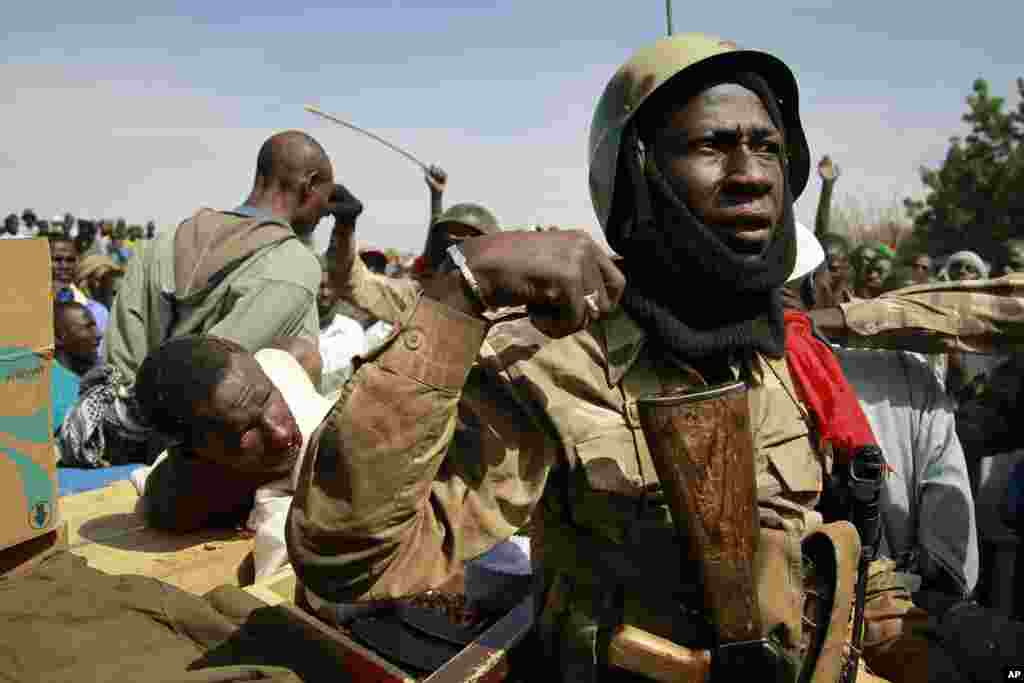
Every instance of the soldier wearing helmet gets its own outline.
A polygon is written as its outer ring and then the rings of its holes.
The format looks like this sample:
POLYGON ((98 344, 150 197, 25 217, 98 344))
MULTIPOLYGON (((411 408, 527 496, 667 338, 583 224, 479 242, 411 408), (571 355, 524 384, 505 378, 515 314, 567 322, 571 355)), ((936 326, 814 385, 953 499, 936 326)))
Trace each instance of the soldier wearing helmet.
POLYGON ((478 204, 466 202, 453 205, 442 211, 442 198, 447 185, 447 175, 444 170, 435 165, 430 167, 424 176, 431 193, 431 220, 421 262, 420 275, 431 274, 437 271, 447 255, 447 248, 468 238, 500 231, 497 219, 489 210, 478 204))
MULTIPOLYGON (((724 681, 755 669, 767 680, 836 681, 844 664, 858 543, 848 523, 832 530, 814 509, 830 459, 814 447, 784 359, 783 313, 779 289, 794 274, 797 246, 792 204, 808 180, 809 154, 799 118, 796 79, 780 60, 708 35, 690 34, 663 39, 637 52, 612 78, 598 101, 589 137, 590 190, 597 217, 610 245, 623 257, 621 270, 591 237, 580 231, 508 231, 479 235, 450 246, 437 276, 403 300, 361 287, 358 275, 347 275, 356 303, 398 323, 397 331, 374 356, 359 366, 320 433, 316 457, 306 457, 288 522, 288 549, 310 609, 329 619, 339 603, 400 596, 442 586, 472 560, 530 524, 539 643, 552 680, 579 681, 706 680, 724 681), (758 617, 744 625, 752 637, 739 643, 724 633, 697 588, 703 579, 738 572, 708 556, 685 556, 637 411, 641 398, 673 389, 703 389, 738 380, 746 385, 751 432, 731 435, 751 442, 756 478, 747 508, 761 523, 751 530, 757 562, 729 594, 758 617), (498 307, 521 307, 522 314, 490 315, 498 307)), ((718 491, 721 506, 745 499, 745 491, 718 491)))
POLYGON ((495 216, 483 206, 473 203, 458 203, 443 210, 443 195, 447 187, 447 173, 438 166, 432 165, 426 170, 425 180, 430 191, 431 216, 423 252, 414 262, 411 278, 393 278, 376 271, 361 258, 356 259, 355 219, 345 215, 345 201, 336 202, 335 226, 325 255, 332 263, 332 276, 340 298, 382 320, 394 320, 398 310, 402 310, 420 294, 422 282, 434 276, 447 257, 448 249, 468 238, 499 233, 501 229, 495 216))

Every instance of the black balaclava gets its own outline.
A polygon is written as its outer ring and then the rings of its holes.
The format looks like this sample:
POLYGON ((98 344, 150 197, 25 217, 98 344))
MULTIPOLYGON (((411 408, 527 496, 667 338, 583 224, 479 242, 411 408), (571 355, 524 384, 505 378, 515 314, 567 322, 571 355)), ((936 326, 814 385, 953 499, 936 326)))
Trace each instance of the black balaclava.
MULTIPOLYGON (((640 166, 638 130, 632 123, 625 132, 616 183, 616 203, 609 221, 609 244, 624 257, 627 286, 621 302, 625 310, 653 337, 652 341, 702 370, 711 382, 715 375, 708 368, 721 368, 738 354, 757 352, 780 359, 784 353, 784 327, 780 289, 791 273, 796 259, 795 227, 787 166, 783 167, 783 215, 763 253, 755 259, 732 251, 713 230, 697 219, 664 178, 648 152, 646 163, 640 166)), ((738 84, 757 94, 779 131, 786 131, 776 98, 763 78, 754 73, 717 74, 710 72, 683 93, 691 97, 719 84, 738 84)))

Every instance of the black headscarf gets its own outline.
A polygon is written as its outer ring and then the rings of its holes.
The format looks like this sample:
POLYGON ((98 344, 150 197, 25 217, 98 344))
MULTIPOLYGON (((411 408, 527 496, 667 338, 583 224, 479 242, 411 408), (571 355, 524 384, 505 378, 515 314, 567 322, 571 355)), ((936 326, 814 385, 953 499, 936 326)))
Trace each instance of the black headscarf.
MULTIPOLYGON (((796 254, 795 229, 788 175, 784 167, 783 214, 762 254, 753 258, 732 251, 713 230, 696 218, 662 175, 649 155, 643 167, 636 150, 639 144, 636 126, 632 124, 625 133, 617 176, 616 205, 609 222, 609 243, 623 257, 627 286, 621 302, 625 309, 659 344, 682 359, 705 367, 718 359, 726 360, 738 352, 757 351, 778 359, 784 355, 784 327, 779 287, 785 283, 794 266, 796 254), (617 201, 625 195, 633 201, 617 201)), ((764 79, 753 73, 708 74, 681 94, 674 89, 674 101, 685 100, 721 83, 739 84, 758 95, 778 129, 785 130, 777 99, 764 79)))

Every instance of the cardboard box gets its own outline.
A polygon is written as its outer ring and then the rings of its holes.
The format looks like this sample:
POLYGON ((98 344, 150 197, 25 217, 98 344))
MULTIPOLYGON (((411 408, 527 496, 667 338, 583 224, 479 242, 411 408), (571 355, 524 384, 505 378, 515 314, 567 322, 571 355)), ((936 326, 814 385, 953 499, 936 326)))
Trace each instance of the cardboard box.
POLYGON ((58 487, 54 449, 50 384, 54 349, 49 245, 47 239, 12 239, 0 241, 0 385, 0 550, 25 542, 52 531, 58 523, 57 504, 58 487))

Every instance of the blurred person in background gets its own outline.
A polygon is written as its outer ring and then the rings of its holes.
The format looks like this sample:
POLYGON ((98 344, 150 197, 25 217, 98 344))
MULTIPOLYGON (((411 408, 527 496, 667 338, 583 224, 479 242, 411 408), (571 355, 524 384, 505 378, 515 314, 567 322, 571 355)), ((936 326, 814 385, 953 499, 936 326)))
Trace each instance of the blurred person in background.
POLYGON ((19 226, 20 222, 18 216, 12 213, 5 217, 3 232, 0 235, 0 239, 10 239, 20 237, 19 232, 19 226))
POLYGON ((76 279, 79 257, 77 246, 73 239, 59 234, 49 236, 51 260, 52 291, 56 303, 76 302, 88 308, 94 318, 101 341, 105 333, 109 319, 109 312, 107 308, 86 294, 76 283, 76 279))
MULTIPOLYGON (((947 358, 948 366, 945 386, 948 393, 958 404, 972 399, 981 390, 981 386, 996 367, 1007 359, 1007 354, 981 355, 950 351, 947 358)), ((990 276, 990 266, 974 251, 963 250, 955 253, 948 258, 938 277, 939 281, 964 281, 986 279, 990 276)))
POLYGON ((99 336, 96 321, 87 307, 76 302, 57 302, 54 307, 55 360, 64 368, 79 377, 83 376, 98 363, 99 336))
POLYGON ((830 276, 830 288, 833 300, 842 303, 852 300, 853 296, 853 275, 850 257, 850 246, 848 240, 844 237, 835 233, 828 233, 819 240, 826 255, 826 261, 830 276))
POLYGON ((33 236, 36 234, 38 220, 34 210, 27 208, 22 211, 21 220, 25 227, 25 231, 28 235, 33 236))
POLYGON ((76 279, 78 285, 86 295, 97 301, 109 310, 112 308, 114 299, 125 271, 123 267, 117 264, 107 256, 93 254, 82 258, 77 266, 76 279))
POLYGON ((866 299, 875 298, 883 292, 883 285, 892 270, 892 259, 882 252, 876 252, 877 256, 864 260, 860 273, 856 295, 861 298, 866 299))
POLYGON ((909 267, 914 284, 924 284, 930 282, 932 278, 932 260, 928 254, 924 253, 915 256, 909 263, 909 267))
POLYGON ((383 251, 376 249, 365 249, 360 252, 360 257, 370 271, 379 275, 386 275, 388 260, 383 251))
POLYGON ((116 263, 121 266, 125 266, 131 257, 131 249, 125 244, 128 234, 127 227, 123 225, 119 223, 112 232, 110 242, 107 248, 107 255, 116 263))
POLYGON ((59 432, 66 414, 79 397, 80 378, 95 366, 98 360, 99 338, 95 320, 87 307, 75 302, 57 302, 53 307, 55 358, 51 374, 51 401, 54 433, 59 432))
POLYGON ((938 279, 944 281, 959 281, 981 279, 987 279, 990 273, 990 269, 987 263, 976 253, 972 251, 964 250, 955 253, 949 257, 939 275, 938 279))
POLYGON ((1024 272, 1024 239, 1018 238, 1014 238, 1006 241, 1002 246, 1002 248, 997 258, 998 266, 994 276, 1002 276, 1010 273, 1019 272, 1024 272))

